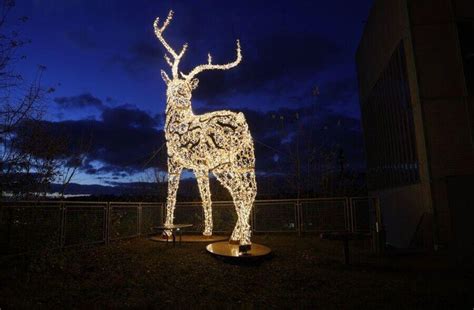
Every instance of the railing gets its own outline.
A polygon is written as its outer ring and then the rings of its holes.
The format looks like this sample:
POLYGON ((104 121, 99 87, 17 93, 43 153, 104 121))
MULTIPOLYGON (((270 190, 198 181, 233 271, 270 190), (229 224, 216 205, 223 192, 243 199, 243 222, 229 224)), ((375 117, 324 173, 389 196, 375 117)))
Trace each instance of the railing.
MULTIPOLYGON (((99 243, 107 244, 112 241, 148 235, 156 233, 152 228, 163 223, 165 216, 164 203, 106 202, 72 202, 36 201, 34 202, 2 202, 0 209, 0 254, 16 253, 46 248, 58 248, 99 243)), ((372 230, 375 219, 375 198, 367 197, 342 198, 326 198, 291 200, 257 200, 252 211, 251 224, 254 233, 275 233, 279 232, 296 233, 337 231, 368 232, 372 230)), ((190 223, 194 226, 188 231, 197 233, 203 231, 203 210, 200 202, 177 202, 175 213, 175 223, 190 223)), ((237 218, 233 203, 228 201, 213 202, 214 233, 230 233, 235 225, 237 218)))

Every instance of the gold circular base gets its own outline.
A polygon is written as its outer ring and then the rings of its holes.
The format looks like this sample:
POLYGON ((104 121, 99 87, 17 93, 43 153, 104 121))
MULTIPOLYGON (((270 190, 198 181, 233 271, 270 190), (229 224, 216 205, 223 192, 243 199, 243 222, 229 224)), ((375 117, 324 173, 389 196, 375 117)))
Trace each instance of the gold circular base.
POLYGON ((217 256, 223 257, 244 259, 247 258, 253 258, 262 257, 266 256, 271 253, 271 249, 263 245, 252 243, 249 251, 243 252, 239 252, 239 244, 232 244, 227 241, 217 242, 207 245, 206 250, 210 253, 217 256))
MULTIPOLYGON (((229 239, 229 237, 220 235, 205 236, 200 234, 183 234, 181 238, 181 242, 213 242, 227 240, 229 239)), ((162 235, 158 235, 150 238, 150 240, 154 241, 163 242, 172 242, 172 237, 169 237, 167 241, 167 239, 162 237, 162 235)), ((180 239, 179 235, 178 234, 175 238, 176 242, 178 243, 180 239)))

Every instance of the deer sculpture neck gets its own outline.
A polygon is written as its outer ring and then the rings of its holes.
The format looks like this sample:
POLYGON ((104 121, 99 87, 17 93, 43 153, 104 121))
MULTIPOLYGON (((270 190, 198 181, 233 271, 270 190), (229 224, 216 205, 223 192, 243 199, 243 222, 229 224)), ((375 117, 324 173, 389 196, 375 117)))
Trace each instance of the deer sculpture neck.
MULTIPOLYGON (((167 97, 166 114, 171 113, 177 113, 187 115, 193 115, 191 103, 192 95, 192 85, 185 80, 179 80, 174 81, 170 81, 167 85, 167 97)), ((197 85, 197 78, 195 84, 197 85)))
POLYGON ((211 198, 209 186, 209 173, 212 173, 231 194, 237 211, 238 220, 230 239, 231 242, 238 243, 242 246, 250 246, 250 233, 249 216, 256 195, 255 162, 253 141, 243 114, 229 111, 218 111, 194 116, 191 105, 192 92, 198 85, 198 79, 194 77, 201 72, 208 70, 225 70, 230 69, 238 65, 242 59, 240 44, 237 39, 237 56, 234 61, 226 64, 212 64, 212 55, 208 54, 208 63, 196 66, 190 73, 186 74, 179 71, 179 64, 189 45, 184 44, 180 52, 175 52, 163 37, 163 32, 169 24, 174 13, 170 11, 167 18, 160 28, 158 17, 154 23, 155 34, 167 51, 165 59, 171 68, 171 78, 162 70, 161 75, 167 86, 167 99, 165 133, 168 157, 168 190, 166 220, 165 224, 169 225, 173 224, 176 195, 179 183, 179 179, 182 169, 192 169, 196 176, 203 204, 205 220, 203 234, 207 236, 211 235, 213 226, 212 219, 211 198))

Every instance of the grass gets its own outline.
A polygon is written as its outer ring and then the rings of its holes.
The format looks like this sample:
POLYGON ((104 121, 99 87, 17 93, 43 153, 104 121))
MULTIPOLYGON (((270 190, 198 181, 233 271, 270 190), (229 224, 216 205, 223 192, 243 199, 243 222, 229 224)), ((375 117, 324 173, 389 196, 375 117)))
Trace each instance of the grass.
POLYGON ((456 308, 473 309, 474 300, 471 289, 474 277, 472 270, 451 264, 447 257, 422 255, 377 258, 362 250, 353 249, 353 264, 348 266, 342 264, 341 246, 338 242, 322 241, 316 236, 299 237, 292 235, 265 235, 253 237, 254 242, 265 244, 273 249, 273 255, 265 260, 246 265, 230 263, 214 257, 205 251, 205 244, 189 243, 174 247, 145 239, 135 239, 110 245, 85 248, 73 248, 61 251, 47 251, 33 255, 13 256, 0 258, 0 309, 40 307, 79 308, 100 307, 213 308, 313 308, 456 308))

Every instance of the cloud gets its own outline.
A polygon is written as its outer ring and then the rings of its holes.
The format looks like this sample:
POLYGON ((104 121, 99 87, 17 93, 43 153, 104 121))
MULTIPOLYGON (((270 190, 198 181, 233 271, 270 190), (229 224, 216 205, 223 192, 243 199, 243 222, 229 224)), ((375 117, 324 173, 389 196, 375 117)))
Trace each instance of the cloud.
POLYGON ((77 109, 89 107, 94 107, 100 109, 104 108, 103 101, 98 98, 93 96, 89 93, 84 93, 76 96, 64 97, 58 97, 54 98, 54 102, 63 108, 77 108, 77 109))
MULTIPOLYGON (((255 141, 256 163, 257 172, 265 174, 290 173, 294 170, 295 156, 299 144, 300 161, 305 162, 321 160, 321 154, 328 150, 332 151, 342 149, 351 167, 363 170, 364 164, 362 134, 359 120, 348 116, 339 115, 333 112, 325 105, 312 104, 291 108, 280 108, 269 111, 258 111, 251 109, 240 109, 244 114, 255 141)), ((141 172, 150 167, 157 167, 166 171, 166 153, 164 147, 153 160, 149 160, 165 142, 164 133, 160 128, 162 115, 154 115, 130 105, 124 105, 111 108, 103 108, 100 118, 69 121, 49 122, 48 125, 53 133, 60 134, 70 142, 72 147, 85 138, 91 140, 91 147, 88 153, 86 163, 82 170, 86 174, 119 178, 141 172)), ((335 89, 351 89, 347 84, 342 82, 327 89, 339 94, 335 89)), ((198 113, 203 113, 213 109, 204 105, 198 113)))
POLYGON ((357 80, 355 76, 351 76, 329 82, 325 85, 319 89, 320 96, 325 99, 328 99, 334 101, 348 101, 358 94, 358 87, 357 80))
POLYGON ((159 125, 159 118, 150 116, 147 112, 134 108, 125 105, 113 108, 108 108, 104 110, 101 116, 104 123, 108 124, 114 127, 137 128, 151 128, 155 127, 159 125))
POLYGON ((319 88, 318 100, 323 103, 328 105, 328 109, 336 114, 346 115, 360 119, 360 108, 358 102, 358 84, 355 76, 350 76, 326 83, 319 88))
MULTIPOLYGON (((89 174, 122 173, 131 174, 138 171, 142 171, 151 156, 164 142, 164 135, 162 131, 156 128, 159 124, 157 120, 144 111, 126 106, 107 108, 103 110, 100 120, 85 119, 72 121, 49 122, 43 121, 44 127, 59 138, 67 141, 70 149, 78 149, 81 142, 90 140, 91 145, 87 152, 86 164, 81 168, 84 172, 89 174), (101 166, 97 167, 91 163, 100 162, 101 166)), ((164 162, 151 161, 148 165, 164 167, 164 162)))

